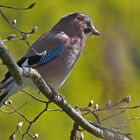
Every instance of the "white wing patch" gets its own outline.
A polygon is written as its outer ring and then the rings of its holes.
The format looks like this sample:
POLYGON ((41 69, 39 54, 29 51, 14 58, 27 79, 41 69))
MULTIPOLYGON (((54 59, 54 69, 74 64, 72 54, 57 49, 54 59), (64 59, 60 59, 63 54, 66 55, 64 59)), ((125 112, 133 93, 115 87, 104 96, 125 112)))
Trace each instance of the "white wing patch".
POLYGON ((28 62, 29 59, 27 58, 21 66, 22 67, 27 67, 29 65, 28 62))

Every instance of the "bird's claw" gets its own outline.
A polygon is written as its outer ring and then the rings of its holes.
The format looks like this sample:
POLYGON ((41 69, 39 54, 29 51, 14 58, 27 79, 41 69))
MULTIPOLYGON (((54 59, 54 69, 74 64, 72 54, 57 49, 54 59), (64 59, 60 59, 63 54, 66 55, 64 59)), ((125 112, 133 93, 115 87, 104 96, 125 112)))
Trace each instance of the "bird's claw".
POLYGON ((53 90, 53 88, 49 86, 51 90, 52 94, 53 97, 55 101, 64 101, 65 100, 64 96, 56 92, 54 88, 53 90))

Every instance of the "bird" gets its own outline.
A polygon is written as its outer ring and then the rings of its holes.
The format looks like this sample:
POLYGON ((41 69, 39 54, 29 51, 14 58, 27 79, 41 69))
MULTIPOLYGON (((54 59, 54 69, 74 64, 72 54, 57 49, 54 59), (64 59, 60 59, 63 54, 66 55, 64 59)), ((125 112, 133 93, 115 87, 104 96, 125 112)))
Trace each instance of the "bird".
MULTIPOLYGON (((52 89, 56 90, 62 87, 62 86, 69 75, 73 67, 79 58, 83 49, 86 39, 89 35, 100 35, 99 31, 95 29, 94 25, 90 17, 87 15, 81 12, 74 12, 63 16, 49 32, 45 33, 38 39, 33 43, 31 47, 27 52, 24 57, 21 58, 17 63, 19 67, 27 67, 36 69, 45 81, 52 89)), ((7 72, 4 79, 0 82, 0 107, 4 104, 9 97, 14 94, 26 87, 31 86, 29 87, 34 87, 32 80, 25 78, 23 84, 21 85, 17 85, 9 71, 7 72)))

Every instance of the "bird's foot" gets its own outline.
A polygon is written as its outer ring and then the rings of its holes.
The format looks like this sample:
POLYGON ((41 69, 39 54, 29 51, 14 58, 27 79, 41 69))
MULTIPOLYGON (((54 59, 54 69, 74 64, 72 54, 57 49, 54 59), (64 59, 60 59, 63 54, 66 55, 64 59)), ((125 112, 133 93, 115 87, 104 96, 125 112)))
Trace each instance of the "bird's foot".
POLYGON ((51 88, 52 95, 55 101, 64 101, 65 99, 65 97, 61 94, 59 94, 56 90, 49 86, 50 90, 51 88))

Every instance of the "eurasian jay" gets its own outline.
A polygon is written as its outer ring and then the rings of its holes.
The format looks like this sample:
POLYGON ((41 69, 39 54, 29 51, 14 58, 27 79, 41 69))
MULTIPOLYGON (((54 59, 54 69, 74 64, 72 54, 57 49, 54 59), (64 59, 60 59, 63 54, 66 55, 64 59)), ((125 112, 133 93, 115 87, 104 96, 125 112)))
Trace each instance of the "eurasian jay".
MULTIPOLYGON (((90 17, 82 13, 72 13, 67 15, 66 15, 60 19, 56 25, 47 33, 46 33, 39 38, 32 46, 24 57, 17 62, 17 64, 21 67, 28 67, 36 69, 41 75, 48 85, 55 90, 56 90, 61 87, 67 78, 70 73, 70 72, 80 55, 83 49, 85 41, 88 35, 98 35, 100 34, 95 28, 90 17)), ((34 85, 32 81, 33 80, 25 79, 25 80, 22 86, 17 85, 10 73, 9 72, 5 75, 5 79, 1 81, 0 89, 1 93, 0 98, 0 106, 2 106, 7 99, 13 94, 28 86, 32 86, 34 85)))

